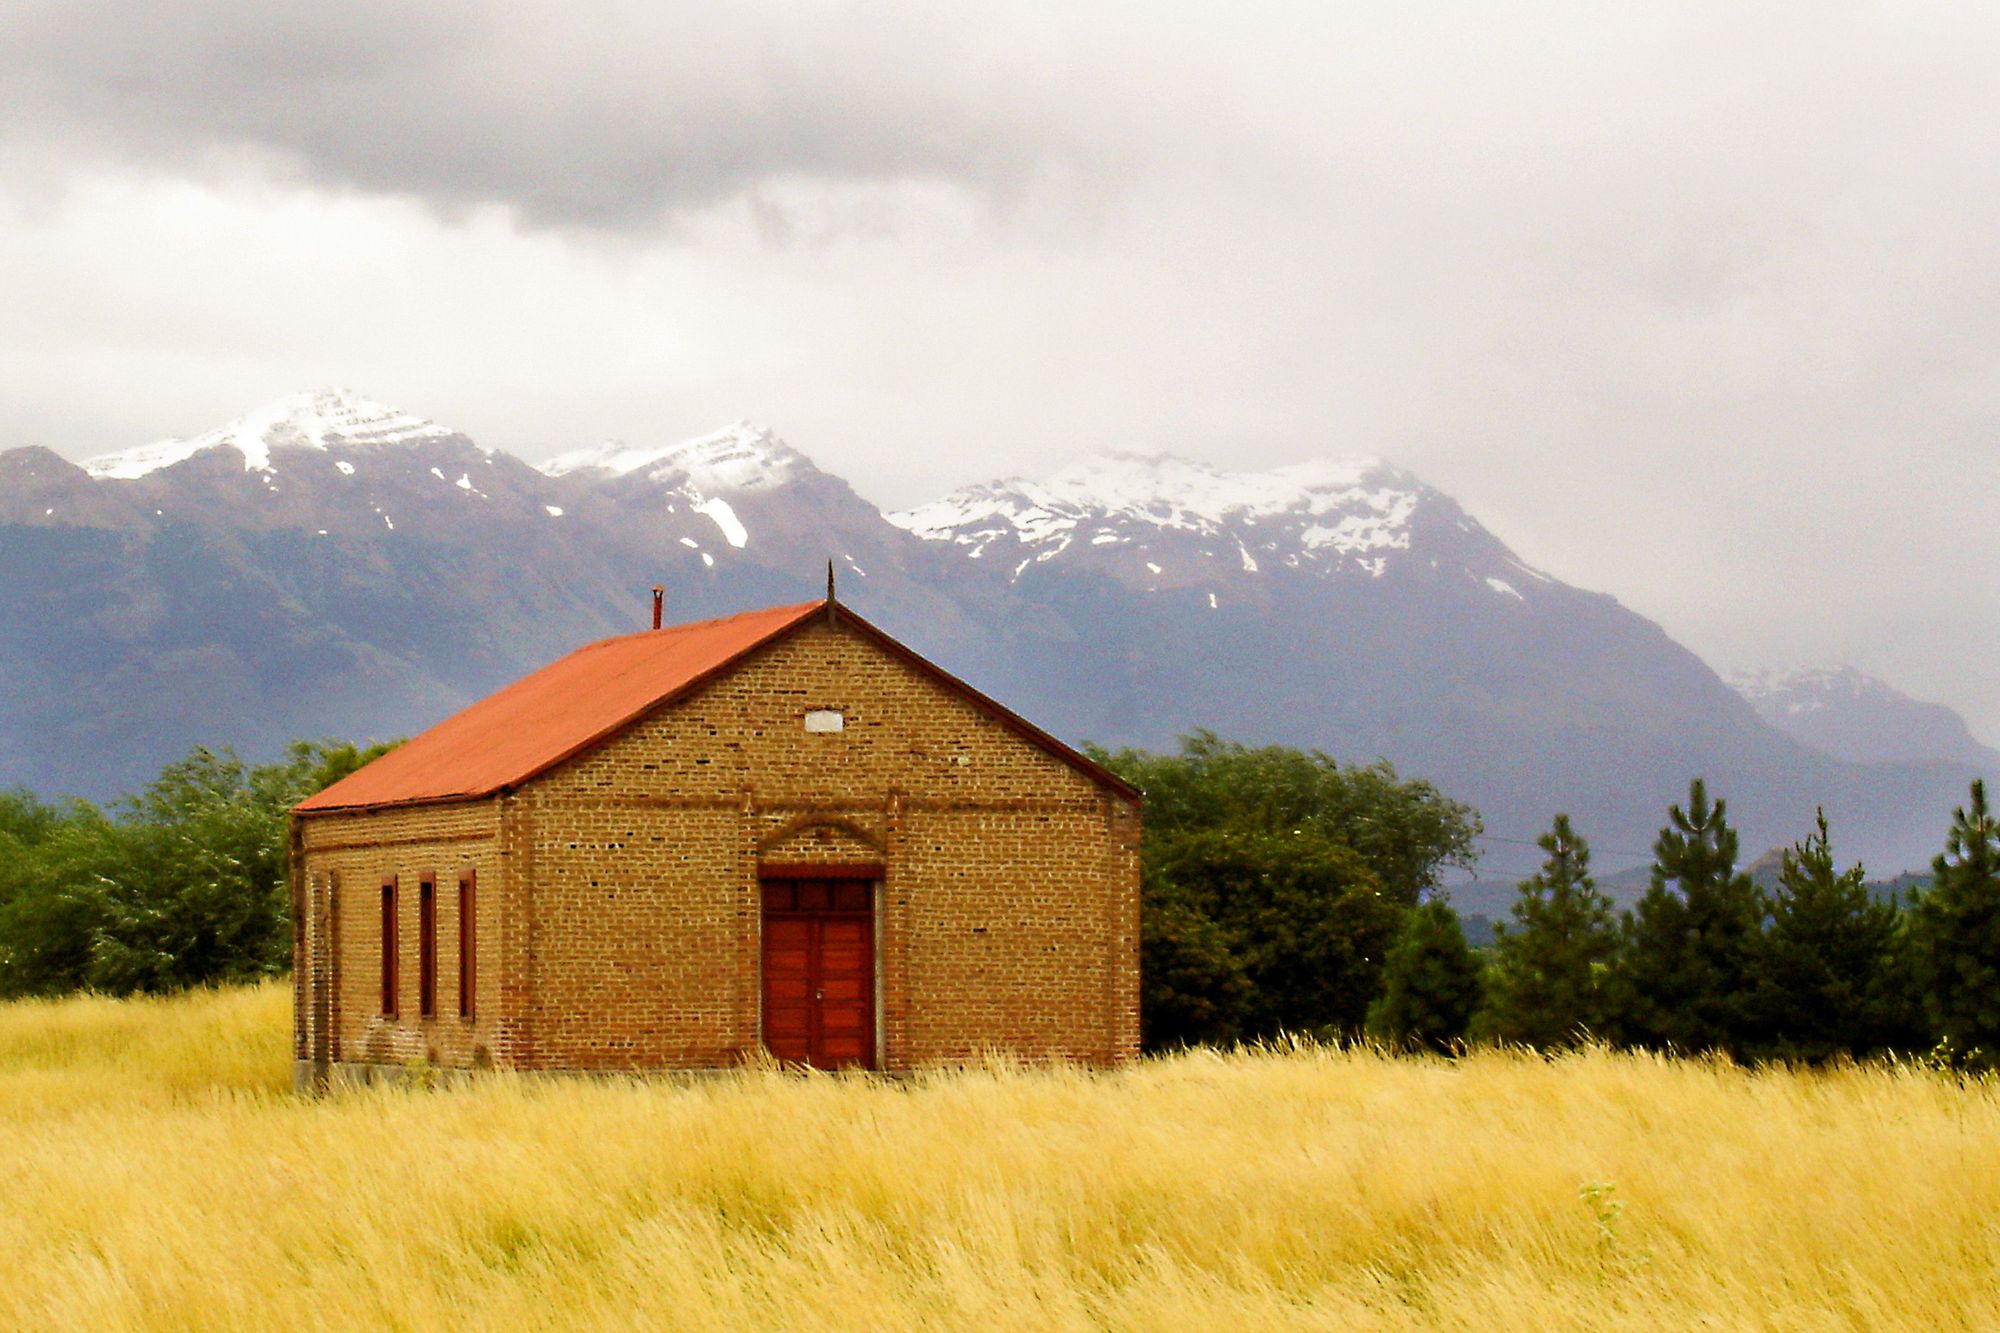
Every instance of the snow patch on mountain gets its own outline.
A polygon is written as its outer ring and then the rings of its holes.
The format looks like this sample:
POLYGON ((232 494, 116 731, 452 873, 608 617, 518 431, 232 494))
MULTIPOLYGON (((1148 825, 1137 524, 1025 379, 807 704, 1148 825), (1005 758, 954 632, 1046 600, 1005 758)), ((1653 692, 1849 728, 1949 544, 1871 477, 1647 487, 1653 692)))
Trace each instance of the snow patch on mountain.
POLYGON ((327 450, 337 445, 393 445, 456 435, 452 429, 342 389, 331 388, 279 398, 221 428, 194 437, 163 440, 86 460, 83 467, 96 478, 134 480, 214 448, 233 448, 243 456, 245 471, 270 471, 272 448, 284 446, 327 450))
POLYGON ((731 546, 740 549, 747 545, 748 532, 728 502, 719 498, 710 498, 694 505, 694 510, 707 516, 715 523, 731 546))
POLYGON ((1908 698, 1882 681, 1850 667, 1786 667, 1742 670, 1732 673, 1728 680, 1737 693, 1760 709, 1793 717, 1825 711, 1847 701, 1868 699, 1897 702, 1908 702, 1908 698))
POLYGON ((1031 542, 1073 532, 1090 518, 1131 519, 1161 527, 1207 532, 1232 517, 1271 515, 1300 509, 1313 514, 1328 513, 1345 500, 1362 495, 1367 476, 1383 467, 1376 459, 1347 464, 1315 462, 1254 473, 1225 472, 1204 463, 1179 457, 1113 453, 1082 459, 1041 482, 1013 479, 968 487, 929 504, 891 515, 892 521, 922 537, 966 542, 968 537, 952 535, 999 518, 1031 542))
POLYGON ((221 442, 199 437, 193 440, 171 439, 87 459, 81 464, 89 474, 98 478, 127 480, 136 479, 185 460, 194 454, 221 442))
POLYGON ((684 483, 704 495, 716 492, 731 493, 771 489, 813 469, 809 461, 769 429, 741 419, 716 432, 662 447, 633 446, 617 440, 557 455, 540 464, 540 470, 553 478, 580 472, 639 475, 656 482, 684 483))
POLYGON ((966 547, 976 556, 994 541, 1010 538, 1026 546, 1044 548, 1035 558, 1044 560, 1080 538, 1095 547, 1125 544, 1147 530, 1207 536, 1231 535, 1242 571, 1254 574, 1260 567, 1247 542, 1257 528, 1282 529, 1258 549, 1285 549, 1288 564, 1299 556, 1349 558, 1376 576, 1386 567, 1383 552, 1408 549, 1420 492, 1413 480, 1377 459, 1308 462, 1257 472, 1231 472, 1185 458, 1114 453, 1080 460, 1042 482, 1015 479, 964 488, 930 504, 888 515, 891 521, 922 538, 966 547))

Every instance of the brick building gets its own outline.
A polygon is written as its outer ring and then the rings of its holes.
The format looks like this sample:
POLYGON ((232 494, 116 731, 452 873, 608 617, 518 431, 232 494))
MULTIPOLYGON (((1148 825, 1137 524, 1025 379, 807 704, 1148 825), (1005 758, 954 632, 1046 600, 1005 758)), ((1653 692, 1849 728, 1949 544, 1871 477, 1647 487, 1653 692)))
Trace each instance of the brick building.
POLYGON ((581 649, 454 716, 296 807, 292 838, 296 992, 295 1057, 302 1086, 425 1061, 437 1066, 611 1071, 726 1066, 764 1047, 785 1060, 896 1071, 991 1049, 1108 1064, 1132 1057, 1138 1041, 1138 794, 1115 777, 827 599, 607 640, 581 649))

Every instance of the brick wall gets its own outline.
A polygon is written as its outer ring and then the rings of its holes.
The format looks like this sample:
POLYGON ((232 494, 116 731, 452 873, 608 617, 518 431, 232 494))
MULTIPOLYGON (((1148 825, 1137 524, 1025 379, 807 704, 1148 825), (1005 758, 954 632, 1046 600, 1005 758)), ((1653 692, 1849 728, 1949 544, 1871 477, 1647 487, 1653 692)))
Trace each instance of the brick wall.
POLYGON ((402 1063, 419 1059, 457 1068, 505 1058, 511 1034, 500 1005, 501 953, 507 929, 507 886, 501 848, 498 802, 490 801, 312 818, 300 821, 304 916, 297 976, 300 1020, 295 1033, 295 1059, 315 1060, 323 1021, 326 1058, 341 1062, 402 1063), (425 876, 436 876, 437 1014, 428 1020, 419 1017, 419 884, 425 876), (475 871, 475 1016, 470 1022, 459 1017, 459 874, 475 871), (381 889, 390 876, 398 881, 398 1017, 381 1013, 381 889))
POLYGON ((1138 814, 1127 803, 854 630, 813 622, 590 753, 491 803, 306 821, 308 897, 329 872, 339 871, 339 1059, 401 1059, 420 1052, 444 1064, 465 1064, 480 1042, 502 1063, 526 1067, 608 1069, 707 1066, 739 1059, 759 1043, 759 863, 801 861, 882 867, 877 899, 880 1043, 890 1069, 997 1049, 1107 1063, 1137 1051, 1138 814), (448 849, 457 860, 440 860, 440 1007, 455 994, 456 937, 445 912, 449 871, 479 865, 482 917, 499 908, 492 949, 481 946, 481 1021, 463 1032, 415 1024, 415 877, 448 849), (384 873, 404 875, 404 1021, 375 1018, 377 893, 384 873), (806 733, 808 709, 840 710, 842 732, 806 733))

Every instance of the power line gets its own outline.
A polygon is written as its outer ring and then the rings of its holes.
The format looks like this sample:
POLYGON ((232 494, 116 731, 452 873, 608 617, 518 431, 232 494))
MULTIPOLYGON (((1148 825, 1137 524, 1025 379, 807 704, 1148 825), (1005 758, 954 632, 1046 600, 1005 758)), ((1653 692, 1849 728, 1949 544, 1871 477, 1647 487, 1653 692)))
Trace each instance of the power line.
MULTIPOLYGON (((1650 851, 1643 852, 1613 848, 1601 847, 1593 843, 1590 847, 1590 851, 1593 856, 1601 854, 1647 860, 1652 859, 1654 853, 1650 851)), ((1496 842, 1527 847, 1539 847, 1539 842, 1535 840, 1526 840, 1482 833, 1474 836, 1476 840, 1496 842)))
POLYGON ((1492 873, 1483 875, 1476 871, 1471 873, 1471 879, 1462 882, 1496 884, 1506 883, 1510 885, 1524 879, 1531 878, 1540 873, 1541 868, 1514 868, 1498 866, 1482 866, 1481 869, 1492 873))

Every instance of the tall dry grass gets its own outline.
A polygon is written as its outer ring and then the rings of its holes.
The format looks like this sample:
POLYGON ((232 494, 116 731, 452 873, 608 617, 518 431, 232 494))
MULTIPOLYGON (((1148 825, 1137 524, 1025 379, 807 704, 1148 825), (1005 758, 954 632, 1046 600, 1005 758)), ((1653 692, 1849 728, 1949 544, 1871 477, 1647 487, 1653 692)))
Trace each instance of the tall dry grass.
POLYGON ((899 1084, 750 1073, 692 1084, 491 1081, 455 1091, 369 1091, 309 1102, 286 1092, 287 991, 272 986, 163 1001, 80 1000, 0 1006, 0 1325, 28 1328, 1140 1328, 1955 1328, 2000 1326, 2000 1097, 1914 1070, 1763 1071, 1592 1051, 1554 1062, 1495 1052, 1452 1063, 1317 1049, 1164 1059, 1115 1075, 988 1066, 899 1084))

